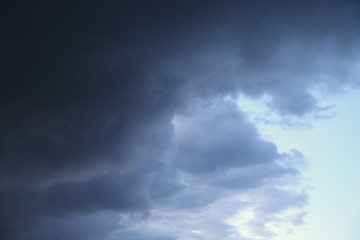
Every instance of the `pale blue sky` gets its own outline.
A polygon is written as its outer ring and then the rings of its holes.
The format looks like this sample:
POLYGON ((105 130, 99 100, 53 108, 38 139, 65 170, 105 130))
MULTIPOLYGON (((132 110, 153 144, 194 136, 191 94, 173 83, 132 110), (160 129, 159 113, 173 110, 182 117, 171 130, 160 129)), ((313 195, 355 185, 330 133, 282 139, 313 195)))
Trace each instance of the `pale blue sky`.
MULTIPOLYGON (((257 126, 263 135, 276 143, 280 151, 287 151, 293 148, 302 152, 305 156, 309 165, 304 174, 306 178, 306 185, 311 186, 309 191, 310 199, 307 207, 308 211, 304 225, 300 227, 290 236, 286 236, 288 240, 299 240, 303 239, 312 240, 322 239, 333 240, 350 240, 359 239, 360 235, 359 225, 360 219, 360 209, 358 205, 360 201, 360 193, 358 186, 360 179, 359 171, 360 167, 359 155, 360 143, 359 139, 360 133, 360 95, 358 91, 347 91, 349 92, 329 98, 327 102, 335 104, 331 111, 335 113, 333 117, 327 119, 311 120, 312 127, 306 129, 291 127, 285 127, 281 125, 268 125, 257 121, 257 126)), ((265 110, 258 103, 248 102, 243 106, 250 111, 260 112, 265 110)))

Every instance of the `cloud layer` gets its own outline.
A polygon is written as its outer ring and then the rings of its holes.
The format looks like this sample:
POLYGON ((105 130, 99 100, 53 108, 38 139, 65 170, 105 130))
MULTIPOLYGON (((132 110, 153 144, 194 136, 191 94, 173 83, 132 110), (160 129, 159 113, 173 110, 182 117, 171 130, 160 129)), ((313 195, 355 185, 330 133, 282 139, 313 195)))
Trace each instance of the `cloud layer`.
POLYGON ((266 224, 276 221, 299 223, 304 213, 300 210, 306 202, 306 193, 296 187, 301 178, 301 173, 291 162, 291 154, 279 153, 276 144, 263 139, 253 123, 249 122, 234 102, 239 94, 256 99, 266 96, 268 108, 280 115, 300 117, 322 110, 313 92, 315 88, 330 93, 349 86, 357 86, 356 73, 359 69, 358 48, 358 4, 354 1, 250 1, 160 1, 89 1, 85 4, 79 2, 15 1, 4 4, 0 27, 3 37, 0 41, 1 56, 0 135, 0 238, 12 240, 83 239, 236 239, 262 235, 268 238, 273 234, 266 224), (239 224, 236 215, 250 210, 254 216, 239 224), (244 231, 239 225, 247 226, 244 231), (285 215, 291 210, 293 215, 285 215))

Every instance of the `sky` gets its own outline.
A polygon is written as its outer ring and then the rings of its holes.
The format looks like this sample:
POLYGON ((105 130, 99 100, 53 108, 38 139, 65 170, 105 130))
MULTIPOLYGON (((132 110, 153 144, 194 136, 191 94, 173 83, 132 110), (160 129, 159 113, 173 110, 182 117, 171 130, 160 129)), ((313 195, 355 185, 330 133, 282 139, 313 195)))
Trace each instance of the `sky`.
POLYGON ((18 1, 3 2, 0 9, 0 80, 0 239, 17 240, 215 240, 219 239, 254 240, 339 240, 359 239, 360 193, 357 189, 359 164, 357 157, 360 115, 357 111, 360 106, 359 83, 360 70, 359 39, 360 6, 357 1, 348 0, 282 1, 188 0, 70 1, 18 1))
POLYGON ((356 154, 359 144, 356 139, 360 129, 356 124, 359 120, 360 116, 356 111, 360 106, 360 99, 359 90, 349 89, 340 94, 322 99, 324 104, 334 104, 327 118, 319 120, 306 119, 300 127, 290 127, 277 124, 270 124, 259 121, 258 116, 265 114, 274 121, 279 120, 276 115, 269 116, 263 104, 242 98, 238 105, 250 112, 249 117, 255 122, 262 133, 269 139, 276 142, 280 150, 297 149, 304 153, 308 166, 302 170, 308 186, 310 198, 307 207, 307 214, 304 218, 304 224, 296 229, 295 233, 286 236, 279 234, 279 239, 288 239, 292 240, 303 239, 357 239, 360 235, 358 225, 360 218, 360 210, 356 207, 360 199, 360 195, 357 190, 357 183, 360 179, 357 171, 359 164, 356 154), (334 226, 338 227, 330 230, 328 226, 334 226))

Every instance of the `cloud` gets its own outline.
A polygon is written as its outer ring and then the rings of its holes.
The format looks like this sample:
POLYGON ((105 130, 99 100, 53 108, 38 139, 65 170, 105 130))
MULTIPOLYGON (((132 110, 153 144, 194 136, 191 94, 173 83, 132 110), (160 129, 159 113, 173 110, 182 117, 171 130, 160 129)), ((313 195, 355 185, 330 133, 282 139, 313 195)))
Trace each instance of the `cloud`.
POLYGON ((264 185, 264 187, 257 189, 249 195, 248 206, 241 209, 237 215, 233 217, 230 221, 239 231, 241 235, 247 239, 271 239, 277 236, 277 233, 282 232, 291 232, 293 228, 300 224, 303 224, 303 219, 305 215, 303 208, 307 202, 307 192, 275 187, 268 185, 264 185))
MULTIPOLYGON (((264 155, 261 162, 255 161, 243 162, 242 158, 232 159, 226 154, 216 161, 212 160, 211 156, 204 157, 197 153, 200 149, 210 149, 215 151, 230 146, 227 152, 235 152, 237 156, 249 157, 246 150, 241 155, 242 145, 255 147, 264 154, 269 153, 261 144, 271 144, 262 139, 257 131, 250 123, 245 120, 233 102, 223 101, 217 101, 205 106, 201 104, 174 118, 174 135, 173 145, 164 156, 164 168, 150 186, 150 193, 154 204, 150 218, 137 227, 139 232, 143 227, 152 229, 165 234, 169 234, 179 239, 217 239, 221 237, 229 239, 239 239, 243 233, 237 229, 239 224, 228 220, 236 217, 239 212, 254 210, 255 218, 245 223, 247 231, 252 231, 259 235, 272 232, 265 226, 273 221, 283 219, 275 216, 291 210, 301 211, 306 203, 307 197, 306 192, 296 193, 302 177, 296 165, 303 162, 301 153, 294 150, 288 153, 278 153, 276 147, 272 148, 269 155, 264 155), (190 152, 186 149, 180 152, 177 144, 182 143, 184 135, 188 139, 184 142, 192 142, 191 146, 194 150, 190 152), (177 156, 188 156, 193 152, 197 154, 191 155, 191 161, 186 162, 186 168, 178 163, 185 159, 177 156), (209 161, 210 167, 199 167, 198 162, 207 165, 201 161, 209 161), (215 144, 204 147, 205 144, 212 143, 213 136, 219 140, 215 144), (246 141, 233 136, 246 136, 246 141), (222 134, 227 135, 226 141, 222 141, 222 134), (172 188, 172 192, 167 190, 172 188)), ((287 216, 286 221, 290 228, 301 220, 294 222, 295 215, 291 217, 287 216)))
POLYGON ((178 168, 194 172, 203 172, 216 171, 217 169, 233 167, 241 167, 258 164, 265 163, 279 157, 275 144, 261 140, 256 130, 251 124, 246 122, 238 111, 236 111, 235 106, 226 106, 230 104, 221 103, 227 107, 214 106, 213 108, 208 107, 203 110, 190 115, 190 117, 181 117, 175 118, 175 138, 174 143, 175 147, 174 154, 175 161, 178 168))
MULTIPOLYGON (((91 239, 121 236, 136 239, 144 239, 148 230, 156 238, 175 239, 218 239, 225 235, 235 237, 232 226, 221 220, 235 213, 222 214, 223 203, 234 195, 238 196, 263 187, 265 183, 280 184, 283 177, 296 178, 301 175, 295 167, 284 164, 284 155, 277 150, 276 144, 262 139, 255 126, 244 119, 244 114, 223 99, 235 98, 239 93, 255 99, 267 96, 269 109, 283 116, 304 116, 318 111, 319 107, 312 89, 321 86, 328 91, 359 83, 356 79, 358 59, 357 11, 352 1, 317 1, 264 3, 259 1, 196 1, 160 1, 155 2, 143 1, 112 1, 104 3, 90 0, 86 5, 79 2, 58 2, 38 1, 34 3, 19 1, 6 4, 0 27, 3 37, 0 41, 1 56, 0 133, 0 238, 12 240, 49 239, 54 238, 91 239), (211 213, 205 211, 191 224, 200 224, 201 218, 209 218, 200 229, 192 229, 191 238, 183 222, 190 216, 194 216, 200 208, 219 204, 217 210, 211 213), (152 230, 156 224, 162 224, 161 215, 166 214, 178 217, 180 209, 190 211, 173 224, 186 230, 152 230), (135 222, 123 225, 117 222, 124 215, 141 215, 135 222), (142 224, 150 224, 144 233, 135 229, 142 224), (121 229, 115 235, 109 236, 117 228, 121 229), (224 227, 226 234, 215 225, 224 227)), ((289 199, 285 193, 276 196, 286 201, 279 203, 285 205, 292 201, 302 203, 304 198, 289 199)), ((280 208, 272 207, 267 210, 277 212, 280 208)), ((262 198, 272 194, 270 190, 262 198)), ((234 199, 233 208, 238 209, 234 199)))
POLYGON ((37 239, 42 240, 55 239, 53 240, 62 239, 72 239, 76 240, 87 239, 106 239, 110 233, 118 228, 118 214, 114 212, 99 212, 101 213, 79 214, 75 213, 65 216, 60 216, 42 217, 37 219, 28 225, 26 225, 22 232, 16 234, 18 234, 15 238, 24 239, 37 239))

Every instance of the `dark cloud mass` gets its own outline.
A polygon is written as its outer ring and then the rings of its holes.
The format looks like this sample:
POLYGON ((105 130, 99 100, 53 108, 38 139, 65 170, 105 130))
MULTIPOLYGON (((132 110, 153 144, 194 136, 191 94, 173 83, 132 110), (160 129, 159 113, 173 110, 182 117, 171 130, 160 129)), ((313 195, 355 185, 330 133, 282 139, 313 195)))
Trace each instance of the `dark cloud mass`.
MULTIPOLYGON (((235 100, 239 93, 257 100, 266 95, 268 107, 279 114, 300 117, 321 110, 311 89, 318 87, 332 93, 349 85, 359 85, 353 73, 358 60, 359 8, 357 1, 139 1, 7 1, 2 4, 0 20, 0 80, 0 238, 11 240, 44 240, 67 239, 73 240, 132 239, 240 239, 229 224, 220 221, 219 217, 228 218, 235 210, 204 212, 201 208, 212 205, 224 208, 223 201, 232 201, 230 205, 236 209, 247 206, 241 199, 238 206, 232 196, 251 193, 264 199, 264 204, 257 207, 258 215, 278 212, 286 206, 302 207, 306 200, 305 193, 292 193, 271 188, 289 178, 299 178, 300 172, 290 164, 286 154, 279 153, 274 143, 264 140, 255 127, 236 106, 235 100), (193 212, 207 219, 202 223, 200 219, 192 218, 193 224, 203 230, 192 230, 184 222, 193 212), (168 219, 174 226, 166 228, 162 219, 168 219), (264 206, 268 198, 280 199, 264 206)), ((253 227, 264 229, 266 224, 262 222, 253 227)))

